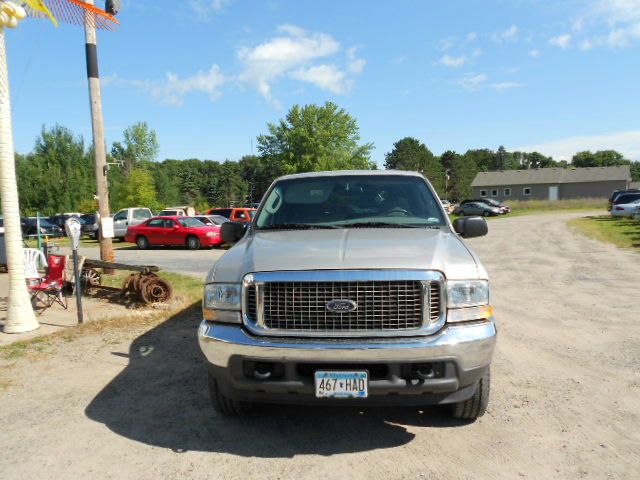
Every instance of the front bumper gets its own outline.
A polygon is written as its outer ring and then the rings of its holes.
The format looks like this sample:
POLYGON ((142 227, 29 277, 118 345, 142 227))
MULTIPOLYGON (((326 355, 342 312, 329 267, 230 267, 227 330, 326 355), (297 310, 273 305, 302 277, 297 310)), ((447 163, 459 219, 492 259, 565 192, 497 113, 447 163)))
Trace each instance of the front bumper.
POLYGON ((396 404, 400 403, 413 404, 449 403, 464 400, 473 395, 476 383, 489 368, 495 345, 497 332, 493 318, 487 321, 446 326, 436 334, 424 337, 361 339, 276 338, 254 336, 238 325, 225 325, 202 321, 199 331, 200 346, 209 363, 210 373, 226 396, 237 400, 282 403, 396 404), (315 399, 313 376, 307 373, 311 370, 324 367, 332 369, 372 369, 383 373, 370 375, 368 399, 339 400, 315 399), (278 365, 279 378, 257 378, 247 371, 247 365, 259 364, 278 365), (415 364, 432 364, 439 374, 432 378, 418 379, 408 377, 406 373, 415 364))

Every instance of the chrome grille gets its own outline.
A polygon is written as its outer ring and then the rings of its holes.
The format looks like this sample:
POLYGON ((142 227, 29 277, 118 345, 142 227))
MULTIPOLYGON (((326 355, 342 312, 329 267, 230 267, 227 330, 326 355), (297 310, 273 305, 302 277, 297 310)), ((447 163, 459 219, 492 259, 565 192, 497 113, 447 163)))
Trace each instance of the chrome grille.
POLYGON ((441 313, 441 307, 440 282, 430 282, 429 285, 430 294, 429 297, 429 316, 431 322, 437 322, 440 317, 441 313))
POLYGON ((410 331, 424 327, 423 302, 428 301, 428 323, 437 322, 440 317, 440 282, 436 281, 426 282, 418 280, 374 280, 364 281, 313 282, 309 281, 281 282, 267 282, 248 286, 246 294, 246 316, 252 322, 258 322, 259 316, 261 325, 265 330, 294 332, 339 333, 343 334, 351 332, 363 333, 374 332, 410 331), (327 303, 335 299, 355 301, 357 308, 354 312, 335 313, 327 310, 327 303), (258 313, 258 304, 263 306, 262 312, 258 313))

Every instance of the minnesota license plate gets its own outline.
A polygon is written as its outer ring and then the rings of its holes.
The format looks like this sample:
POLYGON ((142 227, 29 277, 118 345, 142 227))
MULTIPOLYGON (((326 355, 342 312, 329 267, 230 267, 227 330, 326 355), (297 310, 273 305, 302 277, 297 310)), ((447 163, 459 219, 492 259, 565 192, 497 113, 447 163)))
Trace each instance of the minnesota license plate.
POLYGON ((317 398, 366 398, 368 395, 368 372, 364 371, 315 371, 315 393, 317 398))

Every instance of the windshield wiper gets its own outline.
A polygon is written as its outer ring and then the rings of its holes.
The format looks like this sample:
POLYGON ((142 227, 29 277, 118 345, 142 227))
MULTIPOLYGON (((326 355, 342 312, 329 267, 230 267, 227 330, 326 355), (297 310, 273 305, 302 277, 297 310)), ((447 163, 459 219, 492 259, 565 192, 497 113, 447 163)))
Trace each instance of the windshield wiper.
POLYGON ((281 224, 276 224, 268 226, 260 227, 259 226, 258 230, 300 230, 323 229, 335 229, 339 227, 333 225, 319 224, 290 223, 283 223, 281 224))
POLYGON ((384 222, 357 222, 355 223, 341 224, 341 228, 423 228, 423 226, 407 224, 403 224, 384 222))

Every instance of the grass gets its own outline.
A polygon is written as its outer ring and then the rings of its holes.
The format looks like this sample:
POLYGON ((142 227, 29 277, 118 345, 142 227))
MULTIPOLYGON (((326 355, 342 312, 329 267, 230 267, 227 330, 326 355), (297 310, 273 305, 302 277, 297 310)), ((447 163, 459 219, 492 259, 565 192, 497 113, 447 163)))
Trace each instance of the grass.
MULTIPOLYGON (((55 346, 56 340, 64 342, 71 342, 83 335, 96 333, 104 335, 119 331, 129 331, 140 328, 147 329, 161 323, 177 313, 186 309, 193 309, 195 313, 199 308, 199 302, 202 297, 203 287, 203 281, 194 277, 167 272, 159 272, 160 276, 170 282, 174 290, 174 297, 171 303, 165 308, 146 307, 139 309, 128 310, 123 315, 89 322, 64 330, 22 341, 0 346, 0 359, 8 362, 27 356, 32 356, 49 351, 55 346)), ((112 275, 103 275, 102 280, 103 285, 121 287, 126 277, 132 272, 119 271, 112 275)))
POLYGON ((560 211, 578 211, 601 210, 605 210, 607 205, 606 199, 598 198, 585 198, 583 199, 576 199, 552 201, 547 200, 511 201, 504 202, 511 206, 512 211, 510 215, 522 215, 560 211))
MULTIPOLYGON (((504 202, 511 207, 511 212, 506 215, 484 217, 488 220, 515 216, 554 212, 583 211, 606 210, 606 201, 601 198, 586 198, 584 199, 560 200, 556 201, 542 200, 537 200, 521 201, 517 200, 504 202)), ((459 216, 451 214, 449 219, 454 220, 459 216)))
POLYGON ((578 231, 586 236, 624 248, 631 249, 640 253, 640 222, 631 219, 621 218, 616 218, 606 215, 601 216, 590 216, 571 220, 567 223, 578 231))

